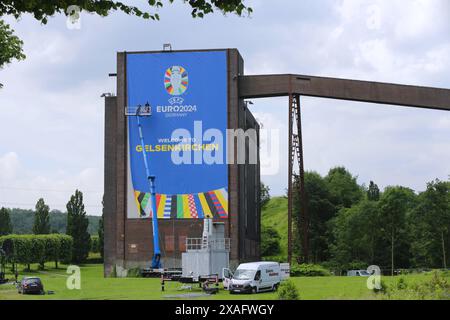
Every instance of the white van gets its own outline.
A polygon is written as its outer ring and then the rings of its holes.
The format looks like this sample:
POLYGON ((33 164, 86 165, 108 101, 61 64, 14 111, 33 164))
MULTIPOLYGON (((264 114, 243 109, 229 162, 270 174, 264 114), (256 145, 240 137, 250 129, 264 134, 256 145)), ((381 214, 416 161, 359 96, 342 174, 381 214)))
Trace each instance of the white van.
POLYGON ((225 289, 230 291, 230 293, 255 293, 265 291, 276 291, 281 281, 281 272, 279 263, 275 262, 254 262, 252 263, 244 263, 239 265, 234 274, 227 268, 223 268, 223 284, 225 289))

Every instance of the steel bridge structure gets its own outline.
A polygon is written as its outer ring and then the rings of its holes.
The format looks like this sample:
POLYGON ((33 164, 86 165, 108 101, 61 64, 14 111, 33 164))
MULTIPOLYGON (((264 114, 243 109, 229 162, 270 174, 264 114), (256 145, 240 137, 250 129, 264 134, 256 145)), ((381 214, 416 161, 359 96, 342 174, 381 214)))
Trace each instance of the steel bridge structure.
POLYGON ((299 168, 298 184, 299 196, 301 203, 297 228, 301 234, 302 254, 300 260, 308 263, 309 255, 309 242, 308 238, 309 226, 309 217, 307 209, 307 196, 305 192, 304 175, 304 164, 302 134, 300 96, 325 98, 409 107, 421 108, 450 111, 450 89, 405 85, 386 83, 300 75, 290 74, 273 74, 271 75, 251 75, 238 77, 238 90, 240 99, 250 99, 287 96, 289 100, 288 127, 289 135, 288 162, 288 262, 292 263, 293 234, 292 230, 293 226, 292 220, 294 183, 294 163, 297 156, 299 168))

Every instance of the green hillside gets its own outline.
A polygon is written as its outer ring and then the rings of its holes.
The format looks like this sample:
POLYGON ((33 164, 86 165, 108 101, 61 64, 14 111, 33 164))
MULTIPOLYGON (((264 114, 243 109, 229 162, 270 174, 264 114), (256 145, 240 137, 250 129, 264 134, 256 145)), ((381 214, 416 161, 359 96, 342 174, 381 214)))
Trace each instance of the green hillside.
POLYGON ((288 221, 287 216, 288 206, 288 202, 286 197, 273 197, 266 206, 262 209, 262 217, 261 221, 263 229, 266 226, 271 226, 275 228, 279 234, 281 238, 281 244, 280 242, 281 250, 281 255, 287 256, 287 235, 288 221))

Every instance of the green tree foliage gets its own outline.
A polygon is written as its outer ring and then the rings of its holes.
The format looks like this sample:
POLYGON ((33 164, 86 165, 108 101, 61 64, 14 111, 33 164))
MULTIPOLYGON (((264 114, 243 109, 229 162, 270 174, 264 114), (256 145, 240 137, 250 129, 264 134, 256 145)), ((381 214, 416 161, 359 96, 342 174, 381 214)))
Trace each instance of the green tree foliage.
MULTIPOLYGON (((25 59, 25 56, 23 52, 23 43, 18 37, 14 35, 14 30, 11 29, 9 25, 4 22, 5 21, 0 20, 0 69, 4 67, 7 64, 11 63, 14 59, 21 60, 25 59)), ((0 2, 0 9, 2 5, 0 2)))
POLYGON ((10 218, 10 214, 8 209, 2 207, 0 210, 0 236, 7 235, 11 233, 12 233, 12 226, 10 218))
POLYGON ((422 267, 440 267, 447 268, 449 253, 450 210, 450 182, 445 182, 437 180, 427 183, 427 190, 419 195, 419 199, 417 207, 413 211, 409 220, 412 247, 411 251, 413 258, 415 264, 422 267))
POLYGON ((325 179, 328 183, 329 191, 331 195, 332 202, 338 210, 342 207, 349 208, 354 204, 358 203, 363 197, 363 191, 362 187, 358 185, 357 181, 357 177, 352 176, 350 172, 346 168, 342 167, 338 167, 331 169, 325 179))
POLYGON ((89 221, 86 216, 85 208, 83 202, 83 196, 82 191, 76 190, 74 195, 72 195, 70 200, 67 204, 66 208, 68 213, 67 218, 67 229, 66 233, 73 237, 72 260, 75 263, 81 263, 87 260, 90 248, 90 236, 88 232, 88 227, 89 221))
MULTIPOLYGON (((5 0, 0 3, 0 16, 7 15, 12 15, 18 19, 22 14, 27 13, 31 14, 34 18, 42 23, 46 24, 49 18, 54 15, 60 13, 69 15, 68 8, 73 5, 77 6, 83 11, 101 16, 108 16, 111 12, 118 11, 146 19, 159 20, 159 15, 139 8, 135 6, 125 4, 119 1, 107 0, 70 1, 64 0, 47 1, 41 0, 25 0, 21 1, 13 0, 5 0)), ((253 10, 249 7, 245 6, 242 0, 197 0, 195 1, 185 1, 192 9, 191 14, 194 18, 198 17, 200 18, 217 10, 223 13, 234 13, 240 16, 244 14, 250 14, 253 10)), ((164 6, 163 1, 155 0, 147 0, 148 9, 155 10, 164 6)), ((165 2, 173 3, 175 0, 169 0, 165 2)))
POLYGON ((98 245, 98 249, 100 253, 102 259, 104 259, 104 200, 102 201, 103 209, 103 210, 101 218, 99 222, 98 231, 98 237, 99 241, 98 245))
POLYGON ((275 228, 268 226, 262 228, 261 237, 261 255, 264 256, 274 256, 279 254, 281 250, 280 249, 280 236, 275 228))
POLYGON ((270 188, 262 182, 260 184, 260 207, 263 208, 270 200, 270 188))
POLYGON ((416 196, 413 190, 401 186, 391 187, 386 188, 380 200, 380 217, 382 222, 381 229, 385 238, 390 245, 391 261, 391 273, 394 274, 395 262, 395 249, 401 247, 399 246, 405 242, 406 234, 406 220, 408 215, 415 205, 416 201, 416 196))
POLYGON ((370 181, 369 187, 367 193, 367 199, 371 201, 378 201, 380 197, 380 191, 377 185, 372 181, 370 181))
POLYGON ((378 203, 374 201, 364 200, 350 208, 342 208, 334 219, 330 223, 330 228, 333 234, 334 242, 330 245, 331 249, 332 255, 339 266, 341 270, 349 269, 353 269, 352 266, 356 263, 366 262, 363 265, 376 264, 380 262, 376 253, 379 245, 381 235, 380 226, 381 223, 378 203))
MULTIPOLYGON (((373 181, 366 190, 357 184, 355 177, 344 168, 331 169, 328 175, 323 178, 316 172, 305 172, 305 185, 309 217, 309 236, 310 262, 326 266, 338 273, 353 269, 364 269, 373 264, 393 272, 395 268, 448 268, 450 253, 450 181, 433 181, 427 184, 427 190, 417 195, 411 189, 399 186, 385 188, 383 194, 373 181)), ((287 222, 283 224, 275 224, 272 216, 274 204, 284 209, 277 213, 277 221, 286 216, 286 204, 279 205, 287 202, 287 198, 273 198, 264 209, 263 223, 266 227, 274 225, 281 239, 286 239, 287 227, 287 222)), ((294 236, 294 255, 302 256, 301 240, 302 222, 299 215, 302 204, 299 196, 298 177, 295 178, 293 195, 294 199, 293 218, 295 219, 294 236)), ((277 257, 270 257, 271 260, 284 259, 280 253, 277 257)), ((284 241, 281 250, 285 255, 286 240, 284 241)))
MULTIPOLYGON (((33 228, 35 213, 35 211, 26 209, 13 208, 9 209, 10 214, 11 223, 15 234, 29 234, 33 233, 33 228)), ((52 210, 49 214, 50 226, 51 233, 56 233, 65 234, 67 227, 67 213, 56 210, 52 210)), ((88 216, 89 221, 89 225, 88 230, 91 235, 96 235, 98 231, 100 216, 88 216)))
POLYGON ((35 263, 39 263, 42 269, 45 262, 54 261, 57 267, 58 262, 68 262, 71 260, 72 248, 72 239, 69 235, 9 235, 0 237, 0 247, 2 247, 7 241, 11 247, 6 256, 8 262, 16 264, 18 263, 28 265, 28 269, 30 269, 30 264, 35 263))
MULTIPOLYGON (((329 185, 325 179, 315 172, 305 172, 305 190, 307 201, 307 210, 309 218, 309 239, 310 257, 307 259, 316 262, 328 259, 328 239, 327 222, 334 216, 336 209, 332 202, 332 196, 330 192, 329 185)), ((294 181, 293 214, 296 225, 295 249, 297 256, 303 256, 301 245, 301 228, 302 230, 301 211, 303 205, 300 198, 300 193, 298 176, 296 176, 294 181)))
POLYGON ((98 234, 99 242, 98 249, 100 253, 102 259, 104 259, 104 220, 103 215, 102 217, 99 224, 98 234))
POLYGON ((38 201, 35 208, 36 209, 35 214, 35 216, 33 228, 33 233, 36 234, 48 234, 50 233, 50 229, 49 212, 50 211, 49 206, 45 204, 44 199, 40 198, 38 201))

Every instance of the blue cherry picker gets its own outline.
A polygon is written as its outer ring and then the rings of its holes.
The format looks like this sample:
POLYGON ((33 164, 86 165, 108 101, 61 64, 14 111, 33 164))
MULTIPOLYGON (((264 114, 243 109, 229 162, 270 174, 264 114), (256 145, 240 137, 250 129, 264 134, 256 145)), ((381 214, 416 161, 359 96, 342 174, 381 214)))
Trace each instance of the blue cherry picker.
MULTIPOLYGON (((182 271, 176 270, 163 270, 161 262, 161 254, 159 242, 158 217, 157 218, 156 204, 155 175, 151 174, 146 151, 143 131, 141 121, 141 117, 151 116, 151 108, 148 102, 143 106, 139 105, 136 107, 127 107, 124 113, 128 116, 136 116, 140 142, 142 146, 142 154, 151 197, 152 226, 153 228, 153 243, 154 253, 153 253, 151 269, 145 269, 140 271, 143 276, 161 276, 162 284, 162 291, 164 291, 164 281, 179 281, 183 283, 200 283, 205 292, 216 293, 218 289, 219 274, 209 275, 210 274, 200 275, 195 279, 192 275, 182 276, 182 271), (216 288, 209 288, 209 284, 215 284, 216 288)), ((208 241, 209 235, 212 231, 211 229, 213 225, 212 220, 208 219, 204 221, 203 240, 207 243, 204 249, 208 249, 210 246, 208 241)), ((230 250, 225 247, 226 242, 224 238, 222 242, 223 249, 218 251, 223 254, 223 250, 230 250)), ((197 260, 195 253, 192 259, 197 260)), ((228 253, 225 258, 228 259, 228 253)), ((225 266, 228 267, 228 261, 225 266)))
POLYGON ((149 188, 151 197, 151 204, 153 236, 153 247, 154 251, 152 259, 152 263, 151 267, 153 270, 162 268, 161 259, 161 252, 160 250, 159 239, 158 220, 156 208, 156 190, 155 183, 156 177, 152 173, 151 175, 145 145, 143 132, 140 117, 151 116, 151 108, 149 103, 147 102, 144 106, 140 105, 136 107, 126 108, 126 116, 136 116, 140 142, 142 147, 142 152, 146 175, 149 184, 149 188))

